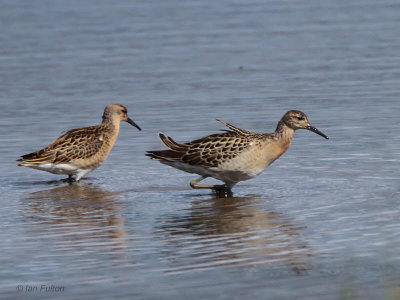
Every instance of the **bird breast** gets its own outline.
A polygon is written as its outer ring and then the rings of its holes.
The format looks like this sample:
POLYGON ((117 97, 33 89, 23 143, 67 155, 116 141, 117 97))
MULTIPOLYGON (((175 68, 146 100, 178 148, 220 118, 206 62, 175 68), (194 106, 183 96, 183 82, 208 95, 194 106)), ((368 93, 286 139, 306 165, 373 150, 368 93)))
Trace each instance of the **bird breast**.
POLYGON ((252 178, 258 175, 273 162, 283 154, 287 150, 290 145, 290 139, 285 141, 263 141, 265 142, 251 144, 248 150, 244 151, 234 158, 222 164, 217 168, 223 169, 227 171, 238 171, 245 174, 250 178, 252 178))

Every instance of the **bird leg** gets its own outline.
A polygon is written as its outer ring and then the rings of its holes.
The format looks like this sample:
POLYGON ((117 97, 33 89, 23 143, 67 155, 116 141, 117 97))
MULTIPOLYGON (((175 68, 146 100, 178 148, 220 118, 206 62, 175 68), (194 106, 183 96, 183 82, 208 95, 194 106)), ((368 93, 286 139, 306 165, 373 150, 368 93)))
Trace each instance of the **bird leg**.
POLYGON ((68 177, 64 179, 59 180, 62 182, 65 182, 71 184, 76 181, 75 180, 72 176, 73 175, 68 175, 68 177))
POLYGON ((79 171, 76 176, 75 181, 77 182, 84 176, 91 171, 89 170, 91 169, 83 169, 79 171))
POLYGON ((229 186, 225 184, 221 185, 199 185, 198 183, 207 177, 202 176, 190 182, 190 186, 195 189, 210 189, 214 190, 219 197, 230 197, 232 196, 232 192, 230 187, 229 186))
POLYGON ((213 185, 199 185, 198 182, 199 182, 206 178, 207 177, 202 176, 198 178, 194 180, 193 179, 190 183, 190 186, 195 189, 214 189, 215 186, 213 185))

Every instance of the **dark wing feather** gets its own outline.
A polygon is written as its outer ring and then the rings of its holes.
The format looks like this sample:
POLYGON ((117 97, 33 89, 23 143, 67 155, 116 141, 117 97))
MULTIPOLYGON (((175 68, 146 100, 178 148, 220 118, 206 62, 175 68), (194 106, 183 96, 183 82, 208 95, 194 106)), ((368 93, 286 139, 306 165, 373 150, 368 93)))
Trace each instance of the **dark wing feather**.
POLYGON ((223 124, 228 127, 231 131, 236 132, 237 134, 245 136, 245 135, 249 135, 253 134, 252 132, 241 129, 226 122, 222 121, 218 119, 215 119, 219 122, 223 124))

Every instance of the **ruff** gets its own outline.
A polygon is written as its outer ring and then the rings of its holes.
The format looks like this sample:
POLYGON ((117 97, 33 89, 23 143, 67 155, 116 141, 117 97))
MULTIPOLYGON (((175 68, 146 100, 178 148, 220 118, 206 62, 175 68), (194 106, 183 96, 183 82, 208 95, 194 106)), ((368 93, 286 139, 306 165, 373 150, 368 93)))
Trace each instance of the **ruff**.
POLYGON ((219 133, 211 135, 183 144, 175 142, 172 138, 159 133, 159 137, 163 143, 170 150, 147 151, 147 156, 162 163, 189 173, 195 173, 202 176, 190 182, 191 188, 198 188, 217 189, 224 188, 230 190, 236 183, 253 178, 258 175, 283 154, 289 148, 295 130, 300 129, 306 129, 314 132, 328 139, 328 137, 310 124, 306 115, 299 111, 291 110, 286 113, 278 123, 276 130, 272 133, 257 133, 244 130, 222 121, 218 120, 230 129, 223 133, 219 133), (226 185, 200 185, 197 183, 208 177, 211 177, 223 181, 226 185))
POLYGON ((128 117, 126 108, 119 104, 111 104, 106 107, 104 111, 102 123, 96 126, 87 127, 69 130, 44 149, 28 154, 21 156, 19 166, 24 166, 56 174, 63 174, 68 175, 68 179, 72 181, 72 176, 76 176, 75 180, 78 181, 84 176, 98 167, 104 162, 112 148, 118 136, 120 128, 120 122, 125 121, 141 130, 139 126, 128 117))

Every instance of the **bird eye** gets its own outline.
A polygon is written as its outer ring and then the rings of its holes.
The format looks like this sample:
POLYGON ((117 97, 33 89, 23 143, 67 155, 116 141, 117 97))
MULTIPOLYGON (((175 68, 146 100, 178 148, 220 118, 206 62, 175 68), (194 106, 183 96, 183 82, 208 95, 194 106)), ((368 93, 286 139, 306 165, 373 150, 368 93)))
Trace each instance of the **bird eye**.
POLYGON ((128 110, 124 109, 121 111, 126 114, 128 112, 126 111, 128 110))
POLYGON ((298 117, 296 118, 300 121, 304 120, 304 118, 302 117, 298 117))

